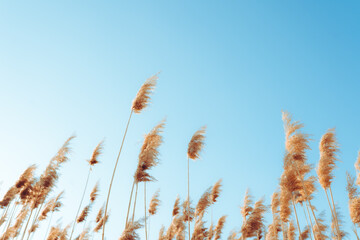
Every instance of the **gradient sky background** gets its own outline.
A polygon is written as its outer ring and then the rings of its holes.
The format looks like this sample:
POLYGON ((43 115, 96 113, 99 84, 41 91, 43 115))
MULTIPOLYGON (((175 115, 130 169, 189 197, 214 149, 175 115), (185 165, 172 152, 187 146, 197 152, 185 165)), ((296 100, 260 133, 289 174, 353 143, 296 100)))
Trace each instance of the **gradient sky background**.
MULTIPOLYGON (((178 193, 183 199, 186 195, 186 155, 187 145, 193 133, 203 125, 208 125, 206 144, 201 160, 191 163, 191 196, 196 202, 205 189, 222 177, 224 186, 220 199, 213 209, 214 220, 228 214, 224 239, 232 229, 241 227, 240 209, 246 189, 250 188, 255 200, 265 196, 266 203, 270 205, 270 196, 277 188, 282 169, 284 138, 281 110, 292 112, 294 118, 305 124, 304 132, 311 134, 311 150, 308 154, 309 160, 315 167, 319 159, 318 142, 327 129, 335 127, 341 148, 340 159, 333 188, 335 201, 339 203, 346 223, 344 229, 350 233, 349 239, 354 239, 348 214, 345 171, 355 174, 353 165, 360 147, 359 136, 360 128, 358 111, 360 63, 360 1, 300 1, 38 1, 0 1, 0 116, 1 197, 27 166, 36 162, 40 174, 56 151, 72 133, 78 136, 72 143, 71 161, 63 166, 56 193, 65 189, 64 208, 54 216, 53 223, 62 222, 64 226, 72 221, 80 199, 88 168, 86 161, 99 141, 105 139, 104 153, 90 178, 89 189, 99 180, 101 195, 93 210, 92 219, 104 201, 114 163, 130 110, 131 102, 145 79, 161 70, 160 79, 150 107, 140 114, 133 117, 120 161, 110 202, 111 214, 107 230, 107 239, 118 239, 123 229, 132 178, 144 134, 166 116, 167 120, 161 152, 161 164, 152 171, 158 181, 147 185, 149 198, 159 188, 162 203, 158 213, 151 221, 150 239, 155 239, 162 224, 169 227, 173 203, 178 193)), ((319 211, 325 210, 327 219, 331 216, 324 193, 320 187, 314 202, 319 211)), ((137 217, 143 216, 142 187, 140 189, 137 217)), ((41 231, 33 239, 44 239, 41 231)), ((272 223, 268 213, 267 224, 272 223)), ((42 223, 43 230, 48 223, 42 223)))

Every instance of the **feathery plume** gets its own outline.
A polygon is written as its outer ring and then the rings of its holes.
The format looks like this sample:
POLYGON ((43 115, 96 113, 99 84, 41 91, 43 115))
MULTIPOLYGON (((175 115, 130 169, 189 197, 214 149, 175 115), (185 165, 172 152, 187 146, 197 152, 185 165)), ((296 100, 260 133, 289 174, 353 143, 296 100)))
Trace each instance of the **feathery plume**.
POLYGON ((150 201, 150 203, 148 211, 150 215, 155 215, 157 211, 158 205, 159 207, 160 202, 159 198, 160 190, 157 190, 152 197, 150 201))
POLYGON ((193 233, 191 239, 192 240, 202 240, 206 238, 207 236, 207 228, 203 225, 205 224, 202 220, 202 218, 200 218, 196 220, 193 233))
POLYGON ((195 209, 195 217, 200 217, 201 219, 206 210, 211 204, 211 198, 210 200, 211 192, 211 188, 208 188, 203 194, 199 200, 195 209))
POLYGON ((90 205, 85 206, 84 208, 77 219, 77 223, 80 223, 84 221, 88 215, 90 210, 90 205))
POLYGON ((226 219, 227 216, 222 216, 218 221, 218 222, 215 228, 215 238, 213 239, 217 240, 221 238, 222 230, 224 226, 226 219))
POLYGON ((304 227, 306 228, 301 232, 299 240, 300 239, 305 240, 310 238, 310 231, 308 227, 304 227))
POLYGON ((146 134, 144 140, 139 156, 138 166, 134 176, 135 182, 142 182, 153 181, 154 179, 147 171, 158 164, 158 154, 159 156, 158 148, 162 142, 162 136, 160 135, 166 123, 162 121, 151 130, 150 133, 146 134))
POLYGON ((241 229, 242 236, 245 238, 250 237, 255 237, 260 229, 263 227, 263 220, 264 214, 266 210, 266 206, 264 205, 264 201, 265 200, 261 199, 255 203, 254 206, 253 210, 246 220, 245 220, 241 229))
POLYGON ((6 193, 3 198, 0 202, 0 206, 3 208, 8 206, 9 204, 15 197, 19 192, 19 188, 18 190, 15 186, 12 186, 6 193))
POLYGON ((148 106, 150 99, 150 94, 154 91, 158 78, 158 74, 156 74, 146 80, 145 82, 141 87, 132 103, 132 110, 136 113, 140 113, 144 108, 148 106))
POLYGON ((332 172, 336 166, 335 162, 338 161, 337 154, 339 150, 339 148, 338 144, 336 140, 335 131, 334 129, 330 129, 322 136, 319 147, 320 151, 320 158, 318 167, 317 172, 321 186, 325 189, 329 188, 334 177, 332 173, 332 172))
POLYGON ((103 145, 104 141, 102 140, 96 147, 93 152, 93 153, 91 157, 88 161, 89 165, 92 166, 97 165, 95 164, 99 163, 98 158, 101 153, 101 152, 103 149, 103 145))
POLYGON ((109 215, 109 213, 108 213, 102 217, 100 221, 98 221, 96 227, 94 228, 94 232, 98 232, 103 226, 103 225, 107 223, 109 215))
POLYGON ((216 202, 218 197, 219 197, 221 190, 222 183, 222 179, 221 179, 217 181, 213 187, 211 191, 210 200, 211 198, 211 203, 215 203, 216 202))
POLYGON ((249 214, 253 211, 253 208, 251 207, 252 203, 253 203, 251 193, 250 195, 249 189, 247 189, 245 194, 244 201, 244 206, 241 207, 241 213, 244 219, 245 220, 249 214))
POLYGON ((188 145, 188 149, 187 154, 190 159, 194 160, 198 159, 200 155, 200 151, 202 150, 204 146, 205 134, 206 130, 206 126, 203 126, 202 128, 195 132, 190 141, 188 145))
POLYGON ((35 171, 36 167, 35 165, 32 165, 28 167, 19 178, 16 183, 15 186, 15 187, 19 189, 26 185, 29 181, 29 180, 33 178, 33 172, 35 171))
POLYGON ((133 221, 129 221, 127 224, 125 229, 119 239, 120 240, 133 240, 140 239, 136 231, 137 230, 143 227, 142 223, 143 219, 140 219, 140 220, 132 222, 133 221))
POLYGON ((355 198, 359 196, 358 190, 357 189, 355 185, 355 178, 350 175, 349 172, 346 172, 347 178, 347 187, 346 187, 348 194, 348 196, 350 200, 355 198))
POLYGON ((191 207, 191 200, 190 202, 188 198, 183 202, 182 206, 183 210, 184 220, 186 222, 190 221, 191 222, 193 220, 194 216, 194 209, 195 208, 191 207))
POLYGON ((96 217, 95 221, 96 223, 100 222, 103 216, 104 206, 102 206, 99 210, 96 217))
POLYGON ((328 239, 328 236, 326 235, 327 227, 324 222, 324 213, 321 213, 319 217, 317 217, 318 224, 317 224, 313 226, 314 229, 315 239, 319 240, 323 240, 328 239))
POLYGON ((90 201, 93 203, 96 199, 97 195, 98 197, 99 185, 98 187, 99 183, 97 182, 92 190, 90 194, 90 201))
POLYGON ((291 220, 289 224, 288 230, 287 232, 287 236, 288 240, 295 240, 296 236, 296 230, 293 220, 291 220))
POLYGON ((175 216, 179 213, 180 209, 180 198, 178 195, 177 197, 174 204, 172 214, 172 216, 175 216))

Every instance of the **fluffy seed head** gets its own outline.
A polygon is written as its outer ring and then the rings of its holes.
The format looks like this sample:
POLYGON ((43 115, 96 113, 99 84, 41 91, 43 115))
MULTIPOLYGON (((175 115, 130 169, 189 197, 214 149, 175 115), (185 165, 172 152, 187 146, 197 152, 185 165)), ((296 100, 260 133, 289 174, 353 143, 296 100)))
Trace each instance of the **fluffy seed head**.
POLYGON ((160 191, 158 190, 157 190, 152 197, 150 203, 148 211, 150 215, 155 215, 157 211, 157 209, 160 203, 159 196, 160 191))
POLYGON ((135 113, 139 113, 146 107, 147 107, 150 101, 150 96, 151 94, 154 90, 158 79, 158 75, 156 74, 146 80, 144 84, 141 87, 132 103, 132 109, 135 113))
POLYGON ((88 161, 88 162, 90 166, 94 166, 95 164, 99 163, 98 158, 101 153, 101 152, 103 149, 103 145, 104 141, 101 141, 96 147, 93 152, 92 156, 91 157, 88 161))
POLYGON ((190 141, 188 145, 188 149, 187 154, 190 159, 195 160, 199 158, 201 150, 202 150, 204 146, 205 134, 206 130, 206 126, 203 126, 202 128, 195 132, 190 141))
POLYGON ((134 178, 136 182, 142 182, 153 181, 154 179, 147 171, 149 170, 158 164, 158 157, 159 153, 158 149, 162 142, 163 142, 163 138, 160 134, 165 126, 165 122, 163 121, 156 125, 146 136, 145 134, 144 142, 141 148, 139 156, 138 165, 137 169, 135 173, 134 178))
POLYGON ((334 129, 330 129, 322 136, 319 147, 320 151, 320 158, 318 167, 317 172, 321 186, 325 189, 329 188, 334 177, 332 173, 332 172, 336 166, 337 157, 337 153, 339 149, 338 144, 336 140, 335 134, 335 130, 334 129))

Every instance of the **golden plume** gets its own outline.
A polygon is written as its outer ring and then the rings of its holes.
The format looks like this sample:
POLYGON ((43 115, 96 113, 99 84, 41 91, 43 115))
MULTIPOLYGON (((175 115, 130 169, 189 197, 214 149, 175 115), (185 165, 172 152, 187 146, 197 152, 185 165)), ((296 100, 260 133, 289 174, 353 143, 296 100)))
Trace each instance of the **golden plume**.
POLYGON ((158 78, 158 74, 156 74, 146 80, 145 82, 141 87, 132 103, 132 110, 136 113, 140 113, 144 108, 148 106, 150 99, 150 94, 154 91, 158 78))
POLYGON ((90 166, 94 166, 95 164, 99 163, 98 158, 101 153, 101 152, 103 149, 103 145, 104 141, 102 140, 95 148, 91 157, 88 161, 88 162, 90 166))
POLYGON ((150 215, 155 215, 157 211, 157 209, 160 203, 159 194, 160 194, 160 190, 157 190, 152 197, 150 201, 149 207, 148 211, 150 215))
POLYGON ((180 209, 180 205, 179 207, 180 203, 180 198, 178 195, 177 197, 174 204, 172 214, 172 216, 175 216, 179 213, 180 209))
POLYGON ((212 203, 215 203, 220 194, 222 185, 221 182, 222 184, 222 179, 221 179, 217 181, 213 187, 211 191, 211 193, 210 198, 212 203))
POLYGON ((199 217, 202 218, 207 208, 211 205, 211 201, 210 197, 211 193, 211 188, 208 188, 203 194, 199 200, 195 209, 195 217, 199 217))
POLYGON ((93 203, 96 199, 97 195, 98 197, 99 185, 98 187, 99 183, 97 182, 92 190, 90 194, 90 201, 93 203))
POLYGON ((134 240, 139 239, 139 237, 136 231, 137 230, 143 227, 142 221, 144 220, 142 219, 141 219, 137 221, 129 221, 126 226, 126 227, 119 239, 120 240, 134 240))
POLYGON ((195 132, 190 141, 188 145, 188 149, 187 154, 190 159, 195 160, 200 157, 200 152, 203 148, 204 146, 205 134, 206 130, 206 126, 203 126, 202 128, 195 132))
POLYGON ((145 135, 144 141, 140 151, 138 165, 137 169, 134 176, 135 182, 142 182, 153 181, 154 179, 147 171, 158 164, 158 157, 159 153, 158 148, 162 142, 162 136, 160 135, 166 123, 162 121, 152 129, 149 133, 145 135))
POLYGON ((338 161, 337 154, 339 150, 339 148, 338 144, 336 140, 335 131, 334 129, 330 129, 322 136, 319 147, 320 151, 320 158, 318 167, 317 172, 321 186, 325 189, 329 188, 334 177, 332 173, 332 172, 336 166, 335 162, 338 161))
POLYGON ((218 221, 218 222, 215 228, 215 238, 213 239, 217 240, 221 238, 222 230, 225 224, 226 218, 228 216, 222 216, 218 221))

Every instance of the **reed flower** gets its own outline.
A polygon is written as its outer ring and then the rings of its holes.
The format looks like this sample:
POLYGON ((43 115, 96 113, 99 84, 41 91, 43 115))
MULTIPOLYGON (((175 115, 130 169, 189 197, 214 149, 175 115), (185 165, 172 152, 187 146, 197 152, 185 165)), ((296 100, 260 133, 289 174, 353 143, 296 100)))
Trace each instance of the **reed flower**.
POLYGON ((133 101, 131 109, 136 113, 140 113, 144 108, 148 106, 150 100, 150 96, 153 91, 154 91, 158 78, 158 74, 156 74, 146 80, 144 84, 142 85, 135 98, 133 101))

